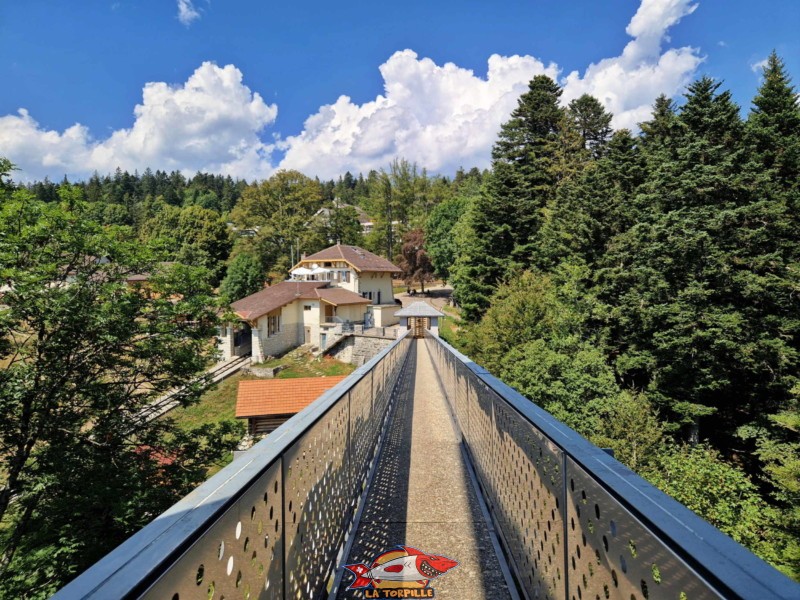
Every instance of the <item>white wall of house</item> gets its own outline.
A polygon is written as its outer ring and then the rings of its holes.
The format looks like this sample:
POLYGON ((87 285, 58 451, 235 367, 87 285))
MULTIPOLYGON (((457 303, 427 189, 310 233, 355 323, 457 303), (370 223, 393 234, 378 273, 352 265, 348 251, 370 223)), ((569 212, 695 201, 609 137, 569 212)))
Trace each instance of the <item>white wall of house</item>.
POLYGON ((394 303, 389 305, 385 304, 380 306, 371 306, 374 317, 374 327, 386 327, 397 324, 399 322, 399 318, 394 314, 402 308, 394 303))
POLYGON ((338 306, 336 309, 336 316, 343 321, 360 322, 364 322, 364 315, 366 311, 366 305, 360 305, 348 305, 338 306))
POLYGON ((252 363, 263 362, 266 357, 278 355, 298 345, 298 325, 294 312, 290 307, 283 307, 264 315, 258 319, 252 331, 252 363), (270 320, 279 318, 279 322, 273 321, 270 328, 270 320))
POLYGON ((392 274, 383 272, 363 272, 358 279, 358 289, 353 291, 372 300, 373 305, 386 304, 394 304, 394 297, 392 283, 392 274))

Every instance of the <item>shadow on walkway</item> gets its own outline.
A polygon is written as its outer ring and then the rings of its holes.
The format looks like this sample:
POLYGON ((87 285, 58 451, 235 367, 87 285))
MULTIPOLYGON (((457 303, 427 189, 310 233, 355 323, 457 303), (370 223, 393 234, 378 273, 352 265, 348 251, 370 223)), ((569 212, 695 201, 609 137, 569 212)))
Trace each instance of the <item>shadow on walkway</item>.
MULTIPOLYGON (((399 384, 397 406, 349 557, 345 564, 363 563, 370 567, 377 556, 400 545, 412 546, 425 553, 445 556, 458 562, 459 566, 430 582, 438 598, 503 600, 510 597, 461 454, 460 443, 452 427, 446 401, 442 395, 425 342, 419 339, 411 346, 407 370, 399 384)), ((365 598, 364 590, 344 591, 355 578, 348 570, 344 576, 337 599, 365 598)))

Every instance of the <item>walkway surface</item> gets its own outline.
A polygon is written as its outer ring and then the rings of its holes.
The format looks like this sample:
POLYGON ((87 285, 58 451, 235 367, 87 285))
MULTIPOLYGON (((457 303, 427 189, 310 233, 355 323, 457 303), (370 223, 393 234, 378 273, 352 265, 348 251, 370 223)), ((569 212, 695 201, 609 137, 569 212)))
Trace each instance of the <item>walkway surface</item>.
MULTIPOLYGON (((347 564, 363 563, 371 567, 376 557, 400 545, 415 548, 426 554, 444 556, 458 563, 457 567, 430 581, 436 597, 442 599, 504 600, 510 598, 507 587, 461 453, 460 445, 427 348, 423 340, 414 340, 409 359, 412 363, 401 381, 397 407, 370 491, 347 564)), ((348 570, 344 576, 338 598, 384 597, 366 594, 365 589, 345 591, 355 578, 348 570)))

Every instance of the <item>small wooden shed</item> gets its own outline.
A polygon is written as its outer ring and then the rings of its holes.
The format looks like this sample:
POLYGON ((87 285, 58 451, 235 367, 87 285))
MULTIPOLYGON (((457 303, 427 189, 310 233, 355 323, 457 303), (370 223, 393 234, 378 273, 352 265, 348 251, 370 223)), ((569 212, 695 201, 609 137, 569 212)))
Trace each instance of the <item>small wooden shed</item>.
POLYGON ((239 381, 235 417, 248 420, 248 433, 259 436, 270 433, 287 420, 305 408, 326 391, 343 380, 346 376, 253 380, 239 381))

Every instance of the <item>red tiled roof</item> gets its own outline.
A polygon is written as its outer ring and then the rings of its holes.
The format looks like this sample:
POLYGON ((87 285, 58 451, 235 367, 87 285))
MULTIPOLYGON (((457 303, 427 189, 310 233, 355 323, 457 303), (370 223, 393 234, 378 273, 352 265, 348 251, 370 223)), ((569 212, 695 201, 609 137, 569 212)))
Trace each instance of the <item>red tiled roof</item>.
POLYGON ((255 380, 239 381, 235 417, 242 418, 263 416, 296 414, 313 402, 322 394, 343 380, 345 376, 255 380))
POLYGON ((317 288, 308 291, 300 297, 303 299, 319 299, 335 306, 361 304, 371 304, 371 300, 363 297, 351 291, 340 288, 317 288))
POLYGON ((388 260, 356 246, 342 245, 336 245, 325 249, 301 260, 294 268, 301 266, 307 266, 313 263, 317 263, 325 261, 331 261, 344 260, 354 267, 357 271, 378 272, 401 272, 401 269, 393 264, 388 260))
POLYGON ((308 282, 284 281, 255 293, 231 304, 233 311, 242 318, 248 320, 253 320, 287 304, 307 293, 312 292, 316 288, 328 286, 328 282, 313 281, 308 282))

